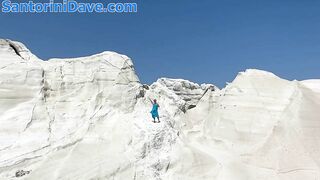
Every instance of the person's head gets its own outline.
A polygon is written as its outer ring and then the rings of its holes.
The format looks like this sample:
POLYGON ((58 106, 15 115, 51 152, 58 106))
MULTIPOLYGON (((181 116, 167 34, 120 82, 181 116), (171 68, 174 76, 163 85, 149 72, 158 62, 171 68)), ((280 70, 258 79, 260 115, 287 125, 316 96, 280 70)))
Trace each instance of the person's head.
POLYGON ((155 99, 152 101, 155 103, 157 103, 157 100, 155 99))

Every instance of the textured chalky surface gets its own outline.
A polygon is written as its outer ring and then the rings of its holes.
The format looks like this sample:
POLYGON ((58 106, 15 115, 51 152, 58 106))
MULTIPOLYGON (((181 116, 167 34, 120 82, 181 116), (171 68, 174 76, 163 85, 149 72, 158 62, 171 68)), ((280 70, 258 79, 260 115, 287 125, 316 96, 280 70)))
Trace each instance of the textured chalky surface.
POLYGON ((239 73, 234 80, 221 90, 211 84, 198 84, 182 79, 161 78, 149 86, 141 84, 135 72, 133 64, 129 57, 113 52, 105 52, 95 55, 77 58, 41 60, 34 55, 21 43, 8 40, 0 40, 0 179, 79 180, 97 179, 168 180, 290 180, 320 180, 320 80, 290 81, 284 80, 269 72, 251 69, 239 73), (160 123, 153 123, 150 114, 151 106, 150 99, 157 99, 159 103, 160 123))

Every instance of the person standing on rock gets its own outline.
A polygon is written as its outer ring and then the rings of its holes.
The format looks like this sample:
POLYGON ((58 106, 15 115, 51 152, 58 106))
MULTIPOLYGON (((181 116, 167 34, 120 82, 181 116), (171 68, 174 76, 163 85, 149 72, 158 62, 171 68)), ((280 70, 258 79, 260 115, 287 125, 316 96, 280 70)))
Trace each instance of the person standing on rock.
POLYGON ((155 123, 156 123, 155 119, 157 118, 158 119, 158 123, 160 123, 158 111, 159 106, 160 108, 159 104, 158 104, 156 99, 155 98, 152 102, 151 98, 150 100, 153 106, 151 112, 150 112, 152 116, 154 124, 155 123))

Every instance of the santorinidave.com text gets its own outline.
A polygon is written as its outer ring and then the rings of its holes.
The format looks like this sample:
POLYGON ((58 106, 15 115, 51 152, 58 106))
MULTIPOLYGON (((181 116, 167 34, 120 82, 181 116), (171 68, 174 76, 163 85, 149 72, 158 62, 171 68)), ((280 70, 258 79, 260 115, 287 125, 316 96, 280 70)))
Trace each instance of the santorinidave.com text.
POLYGON ((21 2, 14 2, 10 0, 2 0, 1 5, 1 12, 4 13, 77 13, 135 13, 138 11, 138 7, 137 3, 129 2, 131 3, 115 2, 110 2, 106 3, 100 2, 78 2, 74 0, 67 0, 57 1, 51 0, 47 2, 37 2, 33 1, 21 2))

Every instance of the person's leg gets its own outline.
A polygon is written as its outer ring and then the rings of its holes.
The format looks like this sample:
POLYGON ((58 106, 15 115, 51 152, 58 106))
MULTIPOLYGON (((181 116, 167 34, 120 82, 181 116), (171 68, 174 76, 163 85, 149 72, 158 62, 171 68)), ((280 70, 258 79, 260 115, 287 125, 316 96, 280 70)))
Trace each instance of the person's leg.
POLYGON ((157 116, 158 122, 160 122, 159 117, 160 116, 157 116))
POLYGON ((153 121, 155 124, 155 117, 156 116, 152 115, 153 121))

